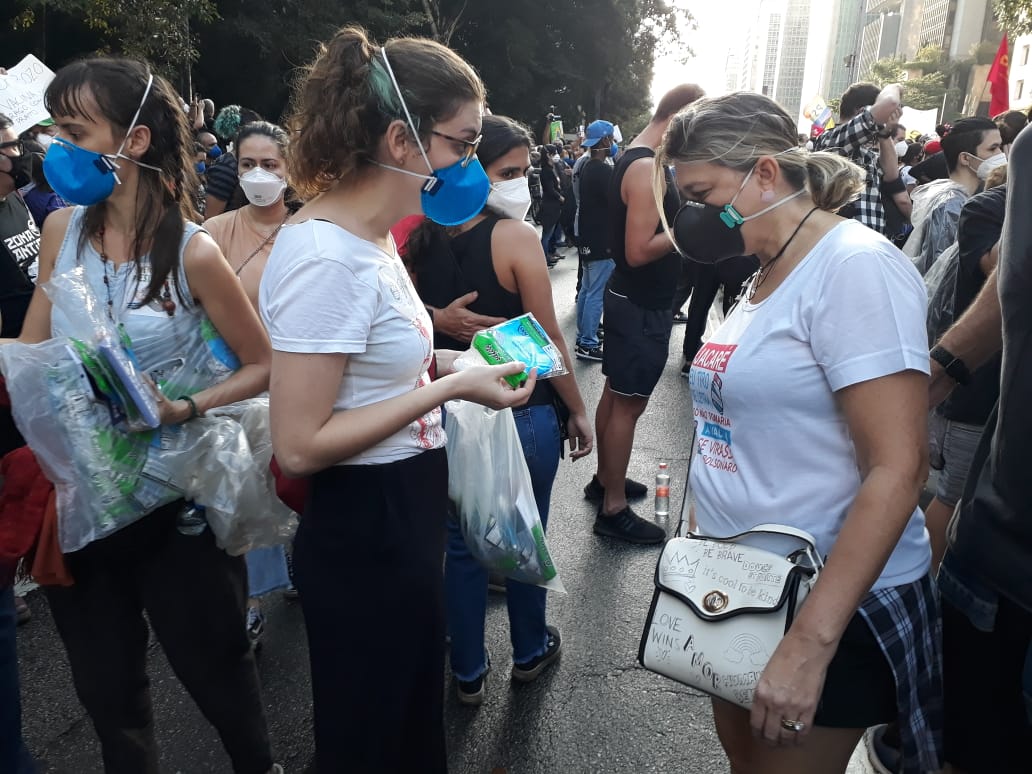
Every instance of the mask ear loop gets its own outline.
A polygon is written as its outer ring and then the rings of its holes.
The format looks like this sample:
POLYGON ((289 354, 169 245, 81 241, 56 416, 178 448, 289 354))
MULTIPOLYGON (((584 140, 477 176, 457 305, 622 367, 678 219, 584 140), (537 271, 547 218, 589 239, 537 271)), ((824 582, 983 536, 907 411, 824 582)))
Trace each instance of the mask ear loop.
MULTIPOLYGON (((416 141, 417 145, 431 175, 423 189, 429 192, 435 192, 439 184, 439 179, 433 176, 434 168, 430 162, 419 138, 417 129, 412 119, 392 68, 387 57, 385 47, 381 47, 381 54, 387 71, 406 117, 407 121, 416 141)), ((408 172, 408 174, 416 174, 400 169, 398 171, 408 172)), ((419 177, 425 176, 415 175, 419 177)))
POLYGON ((104 157, 108 162, 117 183, 121 184, 122 182, 118 176, 117 171, 120 166, 115 159, 122 158, 127 160, 137 165, 150 169, 159 173, 163 171, 161 168, 139 161, 123 155, 123 151, 130 134, 136 127, 142 109, 151 91, 154 79, 152 72, 148 78, 144 93, 131 121, 125 136, 117 152, 113 155, 105 154, 104 157))

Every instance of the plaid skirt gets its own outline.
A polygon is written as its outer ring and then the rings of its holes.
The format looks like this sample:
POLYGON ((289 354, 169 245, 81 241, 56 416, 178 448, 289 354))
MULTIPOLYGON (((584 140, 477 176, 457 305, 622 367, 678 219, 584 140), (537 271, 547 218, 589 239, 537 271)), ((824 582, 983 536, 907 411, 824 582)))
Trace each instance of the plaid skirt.
POLYGON ((937 771, 942 767, 944 714, 943 707, 941 618, 937 594, 933 581, 929 575, 914 583, 870 592, 861 604, 859 611, 877 640, 895 675, 903 761, 902 774, 923 774, 937 771))

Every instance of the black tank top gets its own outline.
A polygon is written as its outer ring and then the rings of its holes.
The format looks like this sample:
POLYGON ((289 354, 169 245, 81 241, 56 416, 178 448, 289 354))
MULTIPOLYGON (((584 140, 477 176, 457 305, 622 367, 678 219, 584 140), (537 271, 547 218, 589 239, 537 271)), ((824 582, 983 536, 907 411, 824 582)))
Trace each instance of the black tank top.
MULTIPOLYGON (((625 250, 627 208, 621 197, 622 180, 630 164, 642 158, 655 158, 654 150, 647 147, 635 147, 625 152, 616 165, 610 190, 609 209, 612 231, 612 256, 615 262, 615 269, 609 284, 614 292, 628 297, 634 304, 646 309, 669 309, 672 304, 681 270, 681 256, 674 250, 664 256, 641 267, 630 267, 626 261, 625 250)), ((671 222, 679 206, 679 197, 667 174, 668 182, 663 204, 667 219, 671 222)), ((657 233, 662 230, 661 224, 657 223, 657 233)))
MULTIPOLYGON (((446 307, 454 300, 475 290, 479 297, 466 308, 479 314, 510 319, 524 314, 523 304, 519 294, 508 291, 499 282, 494 268, 491 244, 493 229, 501 218, 488 216, 470 230, 450 238, 442 234, 434 238, 429 248, 417 260, 416 268, 418 291, 424 303, 436 308, 446 307)), ((551 403, 552 389, 545 380, 536 385, 528 405, 537 405, 551 403)), ((435 348, 467 350, 470 346, 440 332, 434 332, 435 348)))

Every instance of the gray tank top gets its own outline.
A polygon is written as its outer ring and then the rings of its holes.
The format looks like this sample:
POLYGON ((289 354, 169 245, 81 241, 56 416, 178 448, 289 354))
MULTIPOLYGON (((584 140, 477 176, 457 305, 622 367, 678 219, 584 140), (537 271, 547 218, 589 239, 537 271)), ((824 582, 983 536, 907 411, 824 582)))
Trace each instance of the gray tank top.
MULTIPOLYGON (((76 206, 57 256, 54 272, 55 276, 82 266, 88 283, 102 308, 107 309, 110 289, 111 313, 115 323, 121 325, 131 341, 132 348, 142 368, 164 388, 166 379, 174 374, 175 385, 167 385, 166 394, 188 394, 220 381, 240 365, 191 294, 182 259, 187 244, 202 228, 193 222, 186 222, 180 244, 180 261, 178 269, 178 294, 171 280, 169 286, 176 305, 173 316, 167 313, 159 300, 143 304, 151 274, 149 255, 122 264, 116 269, 109 262, 107 268, 97 251, 89 241, 80 247, 80 235, 84 225, 85 207, 76 206), (141 269, 139 280, 136 274, 138 263, 141 269), (191 373, 184 373, 184 364, 191 373)), ((73 335, 69 319, 54 305, 51 317, 51 335, 55 337, 73 335)))

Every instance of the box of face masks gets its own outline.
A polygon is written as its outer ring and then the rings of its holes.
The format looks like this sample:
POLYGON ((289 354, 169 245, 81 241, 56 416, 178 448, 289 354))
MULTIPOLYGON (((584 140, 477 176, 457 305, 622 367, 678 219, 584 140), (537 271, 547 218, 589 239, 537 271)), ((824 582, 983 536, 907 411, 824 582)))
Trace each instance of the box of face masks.
POLYGON ((569 373, 561 353, 532 314, 527 313, 473 335, 471 352, 459 358, 465 362, 456 364, 460 369, 462 364, 474 364, 470 354, 475 351, 481 360, 492 366, 517 361, 525 364, 524 372, 504 377, 513 388, 521 386, 526 380, 531 369, 536 369, 538 379, 548 379, 569 373))

